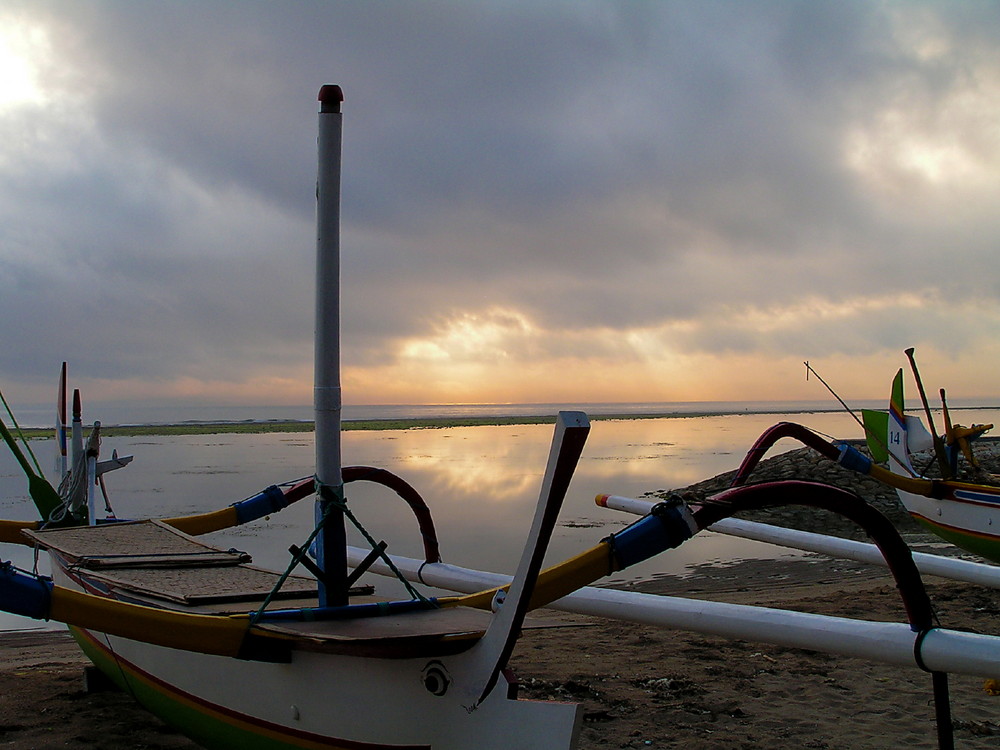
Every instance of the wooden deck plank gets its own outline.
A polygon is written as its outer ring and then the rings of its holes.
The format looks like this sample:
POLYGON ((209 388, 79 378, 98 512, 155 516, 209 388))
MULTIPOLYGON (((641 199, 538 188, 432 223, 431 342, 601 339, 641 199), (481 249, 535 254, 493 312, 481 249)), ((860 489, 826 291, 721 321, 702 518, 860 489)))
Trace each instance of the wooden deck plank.
POLYGON ((55 551, 74 564, 87 568, 110 567, 132 567, 158 565, 175 566, 185 565, 200 566, 209 564, 234 565, 250 561, 250 555, 237 550, 224 550, 212 547, 157 520, 146 520, 89 526, 23 531, 24 535, 46 549, 55 551))
POLYGON ((261 630, 327 641, 331 640, 343 642, 390 640, 394 639, 435 640, 443 638, 477 638, 485 631, 491 619, 491 613, 464 607, 443 608, 353 619, 325 620, 321 621, 268 623, 257 625, 261 630))
MULTIPOLYGON (((263 601, 278 581, 280 574, 246 565, 224 567, 135 568, 95 571, 89 575, 113 588, 155 596, 164 600, 193 605, 229 602, 250 602, 263 601)), ((289 576, 275 598, 281 599, 309 597, 316 594, 316 579, 300 576, 289 576)))

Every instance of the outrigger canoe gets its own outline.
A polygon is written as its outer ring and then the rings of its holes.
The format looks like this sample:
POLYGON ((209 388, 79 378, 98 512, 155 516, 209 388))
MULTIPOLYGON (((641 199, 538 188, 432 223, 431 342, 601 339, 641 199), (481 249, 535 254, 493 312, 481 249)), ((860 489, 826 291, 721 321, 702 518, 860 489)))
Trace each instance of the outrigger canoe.
POLYGON ((103 474, 125 464, 126 458, 99 459, 99 422, 85 444, 78 402, 74 410, 73 455, 58 491, 25 458, 16 439, 4 426, 2 435, 24 469, 41 521, 0 523, 0 541, 45 549, 52 560, 52 578, 0 565, 0 607, 15 614, 65 622, 93 663, 150 709, 207 748, 238 750, 295 748, 481 750, 574 748, 582 716, 577 704, 520 699, 507 663, 531 610, 581 593, 589 583, 677 546, 702 529, 743 510, 802 503, 844 515, 862 526, 878 545, 896 581, 907 615, 903 634, 915 662, 933 673, 941 747, 949 747, 946 679, 936 651, 924 651, 948 639, 935 626, 931 605, 908 549, 890 523, 857 496, 823 484, 793 480, 737 487, 692 504, 677 496, 656 505, 649 514, 567 561, 542 571, 542 559, 590 427, 583 412, 559 414, 533 520, 519 564, 510 582, 489 583, 462 595, 431 597, 413 589, 411 600, 385 600, 354 583, 370 565, 396 567, 370 533, 371 550, 361 560, 350 560, 344 524, 355 521, 344 488, 357 481, 374 481, 392 488, 412 509, 423 537, 428 574, 442 568, 430 511, 416 490, 386 469, 341 466, 339 352, 339 194, 343 96, 338 86, 323 86, 319 96, 319 173, 317 185, 316 476, 268 489, 213 513, 161 520, 121 521, 108 512, 101 519, 94 486, 103 486, 103 474), (306 497, 314 497, 316 526, 281 573, 256 568, 245 554, 202 544, 200 534, 258 520, 306 497), (294 574, 300 564, 309 575, 294 574))
MULTIPOLYGON (((945 435, 939 436, 928 431, 917 416, 905 414, 903 372, 901 368, 894 376, 888 410, 884 412, 865 411, 863 420, 870 456, 866 456, 849 442, 825 439, 802 425, 786 422, 775 425, 760 436, 743 461, 733 481, 734 486, 745 484, 764 455, 782 436, 795 439, 845 467, 894 488, 904 509, 922 527, 959 548, 1000 564, 1000 483, 956 479, 957 463, 963 455, 974 466, 971 441, 991 429, 993 425, 974 425, 968 429, 952 424, 944 403, 945 435), (914 467, 914 454, 930 451, 931 459, 923 470, 914 467)), ((907 349, 928 420, 931 416, 911 351, 907 349)), ((984 472, 977 473, 985 479, 984 472)))

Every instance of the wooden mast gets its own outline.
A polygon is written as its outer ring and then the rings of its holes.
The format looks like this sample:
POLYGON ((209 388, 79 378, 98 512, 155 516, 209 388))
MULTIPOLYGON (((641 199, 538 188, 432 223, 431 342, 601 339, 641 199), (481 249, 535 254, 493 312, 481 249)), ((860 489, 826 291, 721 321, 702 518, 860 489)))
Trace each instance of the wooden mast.
POLYGON ((318 145, 316 307, 314 395, 317 495, 315 520, 322 525, 315 548, 318 564, 324 575, 319 584, 319 606, 336 606, 347 604, 347 582, 346 537, 343 513, 339 506, 344 497, 341 464, 340 306, 340 268, 339 247, 340 225, 340 187, 343 93, 338 85, 323 85, 317 97, 320 103, 318 145))

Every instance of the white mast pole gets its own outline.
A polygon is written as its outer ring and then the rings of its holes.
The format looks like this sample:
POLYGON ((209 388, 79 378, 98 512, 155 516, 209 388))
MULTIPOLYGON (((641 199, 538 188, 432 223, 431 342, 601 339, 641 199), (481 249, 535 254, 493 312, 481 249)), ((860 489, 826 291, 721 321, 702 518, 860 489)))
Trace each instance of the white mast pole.
POLYGON ((316 519, 324 525, 316 543, 317 561, 326 576, 319 586, 320 606, 339 606, 347 603, 346 538, 343 513, 338 506, 344 496, 341 465, 340 304, 340 266, 339 247, 340 225, 340 186, 343 94, 339 86, 324 84, 319 93, 320 111, 319 115, 317 201, 317 270, 314 398, 317 490, 316 519))

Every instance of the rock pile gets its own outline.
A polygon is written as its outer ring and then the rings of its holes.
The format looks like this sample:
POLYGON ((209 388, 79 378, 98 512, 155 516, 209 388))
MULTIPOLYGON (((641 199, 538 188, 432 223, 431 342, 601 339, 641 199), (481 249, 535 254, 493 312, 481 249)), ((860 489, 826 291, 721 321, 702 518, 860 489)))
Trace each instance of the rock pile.
MULTIPOLYGON (((900 505, 895 490, 871 478, 846 469, 822 456, 810 448, 799 448, 764 460, 756 467, 749 480, 750 484, 789 479, 795 479, 826 483, 852 492, 860 496, 889 518, 904 536, 931 538, 909 516, 900 505)), ((839 516, 803 506, 788 506, 780 508, 743 514, 739 518, 850 538, 864 538, 863 532, 852 523, 839 516)), ((962 478, 968 481, 984 481, 989 473, 1000 473, 1000 440, 990 439, 975 443, 975 453, 980 465, 979 473, 963 467, 962 478)), ((675 491, 704 496, 713 494, 729 487, 735 474, 734 470, 675 491)), ((927 476, 932 476, 936 468, 932 456, 916 453, 913 464, 919 469, 927 468, 927 476)), ((859 445, 859 449, 868 456, 867 449, 859 445)), ((668 493, 658 491, 657 496, 663 496, 668 493)))

